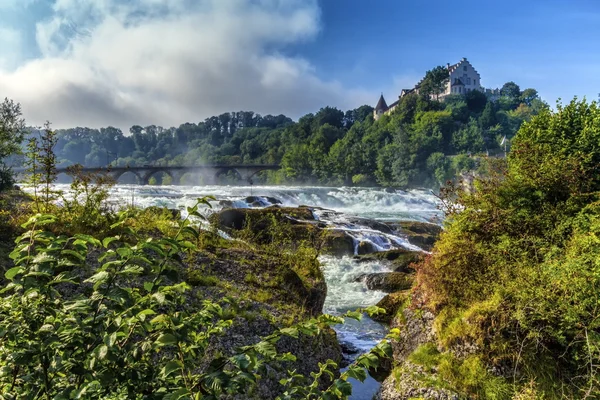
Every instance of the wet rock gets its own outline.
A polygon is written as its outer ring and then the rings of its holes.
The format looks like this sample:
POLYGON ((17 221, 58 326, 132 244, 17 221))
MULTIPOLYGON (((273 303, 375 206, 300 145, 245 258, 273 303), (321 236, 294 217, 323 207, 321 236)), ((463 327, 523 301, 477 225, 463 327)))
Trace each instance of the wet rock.
POLYGON ((325 254, 341 257, 347 255, 354 255, 354 239, 348 235, 344 232, 339 230, 330 230, 325 233, 323 250, 325 254))
POLYGON ((396 272, 401 272, 410 273, 415 271, 411 266, 414 263, 420 262, 424 257, 424 253, 420 252, 403 249, 394 249, 391 250, 356 256, 355 260, 359 262, 364 262, 381 261, 387 265, 396 272))
POLYGON ((406 290, 407 291, 402 291, 391 293, 387 295, 381 300, 377 303, 377 307, 383 308, 386 312, 385 314, 381 314, 373 315, 371 318, 376 321, 384 323, 390 323, 396 315, 404 306, 407 302, 410 296, 410 291, 406 290))
POLYGON ((374 244, 368 241, 361 241, 358 246, 357 253, 359 255, 364 255, 377 252, 378 249, 376 248, 374 244))
POLYGON ((281 207, 275 206, 262 209, 226 209, 212 215, 209 220, 220 228, 240 230, 244 228, 247 222, 251 220, 257 223, 255 229, 258 230, 262 228, 260 221, 267 218, 274 217, 277 222, 286 222, 288 216, 297 220, 312 221, 316 220, 311 210, 307 208, 301 208, 281 207))
POLYGON ((378 382, 382 383, 391 373, 393 369, 393 358, 388 357, 386 358, 382 358, 379 360, 379 364, 377 368, 369 368, 368 372, 370 376, 378 382))
POLYGON ((412 244, 418 246, 427 251, 431 251, 434 245, 442 231, 442 228, 438 225, 429 223, 412 221, 401 221, 393 224, 399 233, 407 236, 408 241, 412 244))
POLYGON ((413 275, 400 272, 386 272, 382 273, 375 273, 363 274, 356 278, 356 281, 363 281, 369 290, 377 290, 389 293, 410 289, 413 283, 414 277, 413 275))
POLYGON ((233 206, 233 201, 229 200, 220 200, 218 204, 223 208, 232 208, 233 206))
POLYGON ((270 205, 278 205, 283 203, 278 199, 274 197, 268 196, 249 196, 244 199, 244 201, 248 204, 249 204, 254 207, 264 207, 270 205))
POLYGON ((358 348, 353 344, 349 342, 341 342, 340 345, 341 349, 344 354, 353 355, 359 354, 360 353, 360 349, 358 348))
POLYGON ((365 218, 353 217, 347 217, 347 220, 352 224, 359 225, 384 233, 389 234, 393 234, 393 229, 387 224, 383 222, 378 221, 365 218))

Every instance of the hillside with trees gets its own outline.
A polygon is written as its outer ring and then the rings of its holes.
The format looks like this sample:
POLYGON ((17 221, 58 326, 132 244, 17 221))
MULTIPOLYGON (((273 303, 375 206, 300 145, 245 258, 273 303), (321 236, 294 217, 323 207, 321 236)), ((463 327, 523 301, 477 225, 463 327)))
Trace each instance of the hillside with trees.
MULTIPOLYGON (((430 98, 436 87, 436 72, 439 68, 429 72, 423 84, 422 94, 410 94, 402 97, 395 111, 377 121, 372 118, 372 107, 366 105, 345 112, 331 107, 324 107, 317 112, 305 115, 296 122, 285 116, 260 115, 252 112, 231 112, 208 118, 198 123, 185 123, 177 127, 133 125, 127 133, 113 127, 95 129, 78 127, 56 131, 58 141, 55 150, 61 168, 75 163, 91 167, 116 166, 227 164, 281 164, 281 171, 260 174, 256 183, 277 184, 373 185, 400 187, 438 187, 447 180, 476 166, 470 155, 503 154, 502 138, 511 139, 522 124, 548 106, 539 99, 536 89, 521 90, 513 81, 502 86, 500 97, 490 98, 477 90, 464 95, 452 95, 441 101, 430 98)), ((189 179, 184 183, 203 183, 189 179)))

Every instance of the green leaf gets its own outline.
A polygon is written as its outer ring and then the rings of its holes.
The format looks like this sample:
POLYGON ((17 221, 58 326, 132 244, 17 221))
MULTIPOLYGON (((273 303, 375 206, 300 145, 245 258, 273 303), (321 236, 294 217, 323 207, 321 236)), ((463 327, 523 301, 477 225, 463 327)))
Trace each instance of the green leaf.
POLYGON ((93 283, 94 285, 94 289, 95 289, 99 286, 107 281, 110 276, 109 272, 105 271, 100 271, 93 275, 89 278, 84 281, 86 282, 93 283))
POLYGON ((163 397, 164 400, 179 400, 183 398, 187 398, 191 393, 186 388, 182 388, 163 397))
POLYGON ((297 328, 291 327, 290 328, 286 328, 280 329, 280 331, 282 334, 296 338, 298 338, 299 332, 297 328))
POLYGON ((67 249, 68 250, 63 250, 61 251, 61 255, 69 255, 73 256, 81 261, 85 261, 86 256, 76 251, 67 249))
POLYGON ((99 240, 89 235, 80 234, 76 234, 74 237, 78 240, 83 241, 90 244, 91 245, 96 247, 100 247, 102 244, 99 240))
POLYGON ((14 267, 5 272, 5 275, 6 279, 11 280, 13 280, 15 276, 25 271, 24 268, 20 267, 14 267))
POLYGON ((352 385, 348 382, 341 380, 337 380, 335 384, 336 388, 340 391, 343 396, 350 396, 352 393, 352 385))
POLYGON ((155 343, 157 343, 161 345, 174 345, 178 343, 178 340, 173 334, 167 333, 159 336, 155 343))
POLYGON ((107 237, 103 239, 102 244, 104 248, 108 248, 109 245, 113 242, 120 239, 120 237, 116 236, 114 237, 107 237))
POLYGON ((348 368, 347 372, 348 376, 361 382, 363 382, 366 380, 367 376, 365 369, 360 367, 356 365, 352 365, 348 368))
POLYGON ((105 358, 107 356, 108 352, 108 348, 107 346, 103 344, 97 350, 97 354, 99 359, 101 360, 105 358))
POLYGON ((107 345, 111 347, 114 346, 115 343, 117 339, 117 332, 113 332, 112 334, 108 336, 108 338, 107 345))
POLYGON ((276 356, 277 354, 275 346, 273 344, 266 341, 261 341, 254 346, 255 350, 260 354, 268 358, 272 358, 276 356))
POLYGON ((361 312, 355 311, 349 311, 344 314, 344 317, 346 317, 359 321, 361 320, 363 316, 361 312))
POLYGON ((163 304, 165 301, 165 297, 164 293, 159 292, 152 294, 152 298, 156 300, 159 304, 163 304))
POLYGON ((183 368, 183 365, 178 361, 170 361, 162 368, 161 373, 162 377, 165 378, 174 372, 183 368))
POLYGON ((153 289, 154 285, 152 282, 144 282, 143 286, 145 290, 149 292, 153 289))

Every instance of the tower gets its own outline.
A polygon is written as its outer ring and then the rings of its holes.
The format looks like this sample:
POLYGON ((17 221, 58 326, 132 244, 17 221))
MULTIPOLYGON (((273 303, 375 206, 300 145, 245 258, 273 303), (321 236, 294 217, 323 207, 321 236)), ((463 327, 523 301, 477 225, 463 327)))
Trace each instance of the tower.
POLYGON ((374 118, 376 120, 377 120, 388 110, 388 106, 383 96, 383 94, 381 94, 380 98, 373 112, 374 118))

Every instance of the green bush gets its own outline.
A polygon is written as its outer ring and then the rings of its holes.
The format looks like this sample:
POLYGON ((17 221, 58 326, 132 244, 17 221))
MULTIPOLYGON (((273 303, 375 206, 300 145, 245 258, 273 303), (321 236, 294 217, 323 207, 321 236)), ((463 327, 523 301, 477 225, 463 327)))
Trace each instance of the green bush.
POLYGON ((418 279, 430 305, 439 311, 437 324, 442 343, 447 346, 466 341, 479 343, 481 360, 510 372, 508 377, 516 383, 515 390, 534 382, 536 392, 549 398, 568 397, 577 398, 600 396, 600 317, 597 300, 600 296, 600 146, 600 111, 597 104, 575 100, 555 112, 544 110, 521 128, 514 140, 507 164, 491 165, 485 177, 475 181, 475 192, 467 193, 456 188, 445 193, 448 217, 446 228, 432 255, 418 270, 418 279))

